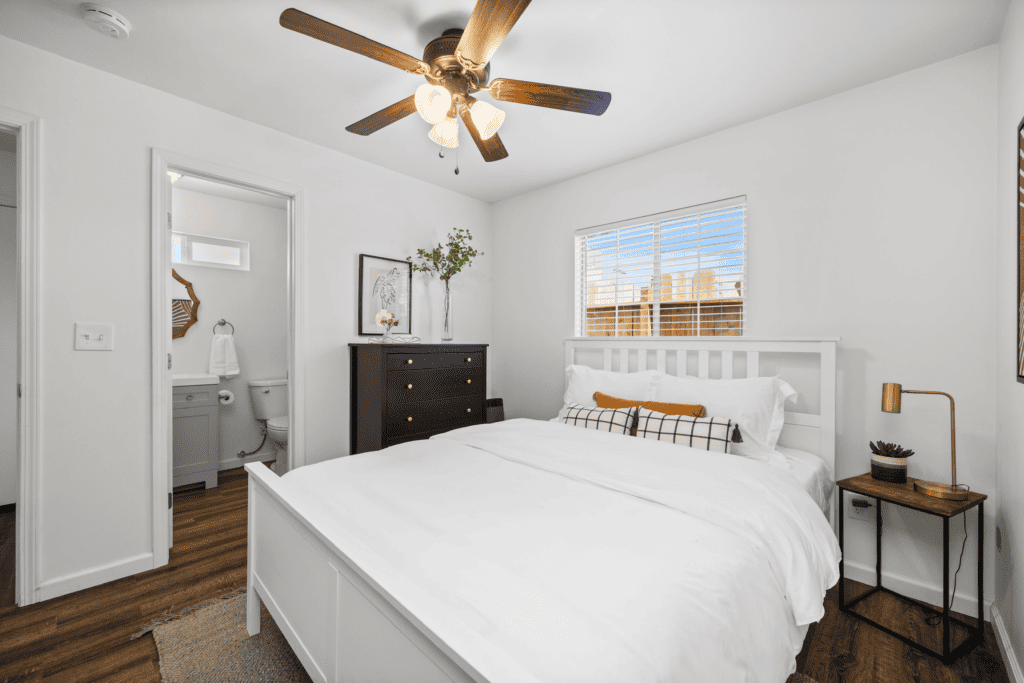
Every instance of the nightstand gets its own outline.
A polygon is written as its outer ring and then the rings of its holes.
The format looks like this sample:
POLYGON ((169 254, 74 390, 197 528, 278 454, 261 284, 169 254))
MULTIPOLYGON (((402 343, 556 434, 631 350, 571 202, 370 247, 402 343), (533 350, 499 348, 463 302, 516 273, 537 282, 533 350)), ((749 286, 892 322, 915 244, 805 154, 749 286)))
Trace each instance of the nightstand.
POLYGON ((971 491, 966 500, 958 501, 941 499, 914 491, 914 479, 909 477, 906 484, 895 484, 875 480, 867 473, 837 482, 839 509, 839 543, 842 552, 844 541, 844 512, 843 498, 845 491, 876 499, 876 586, 849 602, 845 602, 844 577, 845 553, 840 563, 839 602, 841 611, 869 624, 923 652, 950 664, 983 642, 984 631, 983 566, 984 540, 984 502, 988 496, 971 491), (884 592, 902 599, 906 597, 882 586, 881 515, 882 501, 941 517, 943 525, 943 598, 942 611, 929 610, 942 616, 942 652, 937 652, 852 610, 853 606, 877 592, 884 592), (977 564, 978 580, 978 626, 974 627, 950 615, 949 604, 949 527, 951 518, 963 514, 977 506, 978 550, 977 564), (967 629, 969 636, 958 646, 950 651, 950 620, 967 629))

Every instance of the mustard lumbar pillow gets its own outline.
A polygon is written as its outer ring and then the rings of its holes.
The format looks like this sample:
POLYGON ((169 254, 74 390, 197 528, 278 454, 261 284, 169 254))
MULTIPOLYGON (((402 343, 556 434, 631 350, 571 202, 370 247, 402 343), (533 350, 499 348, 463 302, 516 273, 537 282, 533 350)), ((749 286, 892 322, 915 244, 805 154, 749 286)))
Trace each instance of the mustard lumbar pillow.
POLYGON ((633 407, 642 408, 667 415, 683 415, 701 418, 706 417, 706 410, 704 406, 696 404, 684 404, 661 402, 646 400, 637 400, 623 399, 607 395, 596 391, 593 396, 599 408, 626 408, 633 407))

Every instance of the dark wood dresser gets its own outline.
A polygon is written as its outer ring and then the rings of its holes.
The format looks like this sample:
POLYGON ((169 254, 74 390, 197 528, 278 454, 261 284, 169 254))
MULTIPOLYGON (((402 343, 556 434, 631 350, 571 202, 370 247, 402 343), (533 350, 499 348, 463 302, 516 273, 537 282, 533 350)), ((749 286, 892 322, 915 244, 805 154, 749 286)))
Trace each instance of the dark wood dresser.
POLYGON ((377 450, 408 441, 422 439, 453 429, 483 422, 485 417, 487 345, 445 344, 350 344, 351 382, 350 454, 377 450))

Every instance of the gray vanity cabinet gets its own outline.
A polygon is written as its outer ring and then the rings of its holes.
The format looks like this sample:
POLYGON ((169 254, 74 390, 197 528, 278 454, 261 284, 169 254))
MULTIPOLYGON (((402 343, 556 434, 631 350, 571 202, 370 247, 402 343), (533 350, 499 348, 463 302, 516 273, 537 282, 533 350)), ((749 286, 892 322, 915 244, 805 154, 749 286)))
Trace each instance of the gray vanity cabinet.
POLYGON ((204 481, 206 489, 216 487, 219 462, 219 403, 217 397, 218 385, 173 386, 173 485, 177 486, 204 481))

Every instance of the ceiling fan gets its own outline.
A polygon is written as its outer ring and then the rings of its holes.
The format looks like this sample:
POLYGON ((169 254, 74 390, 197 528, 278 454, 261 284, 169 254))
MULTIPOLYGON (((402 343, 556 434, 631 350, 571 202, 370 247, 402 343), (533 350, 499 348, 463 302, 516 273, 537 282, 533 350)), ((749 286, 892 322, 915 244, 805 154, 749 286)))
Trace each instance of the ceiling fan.
POLYGON ((421 60, 295 9, 285 9, 279 20, 283 27, 371 58, 425 78, 427 83, 420 86, 414 94, 347 127, 348 131, 361 135, 369 135, 417 111, 425 121, 431 124, 430 139, 446 147, 455 148, 458 144, 458 115, 487 162, 504 159, 508 154, 497 133, 506 115, 491 104, 473 97, 473 93, 486 92, 497 101, 532 105, 594 115, 603 115, 611 101, 611 93, 501 78, 490 81, 490 59, 529 4, 531 0, 478 0, 466 29, 449 29, 428 44, 421 60))

